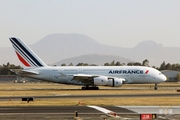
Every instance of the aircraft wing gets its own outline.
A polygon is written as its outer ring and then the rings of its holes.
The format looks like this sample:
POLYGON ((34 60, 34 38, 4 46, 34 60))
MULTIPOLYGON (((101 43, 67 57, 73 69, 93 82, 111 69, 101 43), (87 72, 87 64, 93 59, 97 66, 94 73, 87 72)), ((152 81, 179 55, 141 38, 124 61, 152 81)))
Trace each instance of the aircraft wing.
POLYGON ((94 75, 82 74, 74 74, 73 77, 72 81, 80 82, 86 84, 93 84, 93 78, 98 77, 100 77, 98 75, 94 75))
MULTIPOLYGON (((96 75, 82 74, 74 74, 73 77, 72 81, 84 83, 85 84, 89 84, 90 85, 94 83, 94 80, 93 79, 97 77, 100 77, 100 75, 96 75)), ((123 77, 122 80, 123 78, 123 83, 127 84, 128 83, 132 83, 132 80, 130 79, 126 80, 128 79, 125 80, 123 77)), ((106 76, 109 78, 113 78, 115 77, 110 77, 106 76)))

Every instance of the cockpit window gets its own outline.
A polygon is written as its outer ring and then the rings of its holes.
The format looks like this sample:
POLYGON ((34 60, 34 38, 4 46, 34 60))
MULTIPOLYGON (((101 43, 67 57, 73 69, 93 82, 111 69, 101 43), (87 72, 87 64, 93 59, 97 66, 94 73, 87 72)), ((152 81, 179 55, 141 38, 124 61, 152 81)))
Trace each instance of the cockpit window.
POLYGON ((159 75, 162 75, 162 73, 159 73, 159 75))

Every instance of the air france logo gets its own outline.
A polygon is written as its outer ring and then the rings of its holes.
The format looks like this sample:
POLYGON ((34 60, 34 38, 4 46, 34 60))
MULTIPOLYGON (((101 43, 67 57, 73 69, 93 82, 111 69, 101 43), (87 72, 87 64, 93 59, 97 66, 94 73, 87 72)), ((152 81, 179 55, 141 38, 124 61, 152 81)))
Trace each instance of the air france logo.
POLYGON ((145 74, 148 74, 149 70, 146 70, 145 74))
MULTIPOLYGON (((111 70, 110 69, 109 74, 144 74, 143 70, 133 69, 135 70, 111 70)), ((144 73, 146 74, 150 71, 148 70, 144 73)))

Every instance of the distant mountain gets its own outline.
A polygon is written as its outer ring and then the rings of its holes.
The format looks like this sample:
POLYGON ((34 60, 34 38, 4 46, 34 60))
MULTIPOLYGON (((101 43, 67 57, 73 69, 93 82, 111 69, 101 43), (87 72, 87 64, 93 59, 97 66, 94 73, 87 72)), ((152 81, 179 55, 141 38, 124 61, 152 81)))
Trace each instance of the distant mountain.
POLYGON ((52 34, 45 37, 36 43, 31 46, 31 47, 46 63, 51 64, 63 59, 80 56, 80 55, 91 54, 105 54, 109 55, 114 54, 112 55, 117 55, 119 51, 121 51, 122 48, 121 47, 117 47, 109 46, 101 44, 89 37, 85 35, 78 34, 72 33, 74 34, 52 34))
MULTIPOLYGON (((150 40, 141 42, 137 44, 138 45, 132 48, 118 47, 106 45, 100 43, 85 35, 73 33, 71 34, 52 34, 45 37, 40 40, 36 43, 30 46, 33 50, 44 62, 48 64, 52 64, 65 59, 68 60, 67 58, 71 58, 75 57, 74 60, 79 56, 83 57, 83 55, 95 54, 98 55, 106 55, 110 57, 109 60, 114 56, 122 57, 131 60, 138 62, 142 62, 143 60, 147 59, 150 61, 150 65, 156 65, 158 68, 163 61, 167 63, 180 63, 180 57, 178 53, 180 53, 180 47, 163 47, 163 45, 150 40)), ((5 64, 8 62, 15 64, 21 64, 18 60, 12 47, 8 47, 10 48, 0 48, 0 64, 5 64)), ((99 57, 95 56, 97 57, 90 58, 88 59, 97 60, 93 58, 99 57)), ((118 61, 121 62, 122 64, 122 61, 118 61)), ((97 61, 99 61, 98 58, 97 61)), ((22 40, 25 41, 27 40, 22 40)))
POLYGON ((133 48, 131 48, 131 51, 124 56, 122 57, 131 58, 131 59, 133 58, 137 61, 141 61, 143 59, 147 58, 150 62, 151 65, 156 65, 158 68, 162 62, 165 61, 167 63, 180 63, 180 56, 176 53, 180 53, 180 47, 163 47, 163 45, 161 44, 157 44, 156 42, 148 40, 149 41, 144 41, 140 43, 136 46, 133 48), (129 54, 132 53, 134 54, 129 54))
POLYGON ((126 63, 126 64, 130 62, 132 62, 132 60, 131 60, 117 56, 112 55, 94 54, 87 54, 89 55, 84 55, 71 58, 65 59, 53 64, 54 65, 60 66, 61 64, 66 63, 64 64, 69 65, 71 62, 73 65, 77 65, 79 63, 84 63, 93 64, 100 65, 104 65, 104 63, 108 63, 106 62, 110 63, 114 60, 116 64, 117 61, 121 61, 121 63, 126 63))

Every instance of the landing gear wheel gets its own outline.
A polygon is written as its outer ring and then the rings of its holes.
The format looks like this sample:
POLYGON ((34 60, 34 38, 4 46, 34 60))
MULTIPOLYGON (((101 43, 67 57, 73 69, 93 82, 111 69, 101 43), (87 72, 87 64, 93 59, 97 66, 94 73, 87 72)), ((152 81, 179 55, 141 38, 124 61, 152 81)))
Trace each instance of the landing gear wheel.
POLYGON ((154 90, 157 90, 159 88, 155 87, 154 86, 154 90))
POLYGON ((159 89, 158 88, 156 83, 154 89, 155 90, 159 89))
POLYGON ((82 90, 86 90, 86 87, 82 87, 82 90))
POLYGON ((99 90, 99 87, 94 87, 94 90, 99 90))

